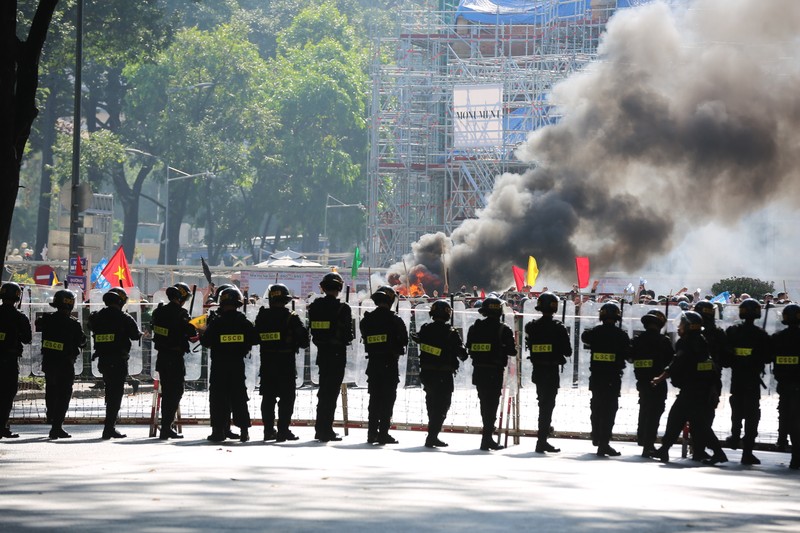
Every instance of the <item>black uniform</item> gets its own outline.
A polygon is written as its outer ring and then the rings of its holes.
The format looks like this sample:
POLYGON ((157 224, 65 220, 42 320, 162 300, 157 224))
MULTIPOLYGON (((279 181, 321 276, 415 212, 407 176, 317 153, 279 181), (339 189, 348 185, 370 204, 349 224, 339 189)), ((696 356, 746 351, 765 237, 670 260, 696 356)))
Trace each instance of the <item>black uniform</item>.
POLYGON ((341 302, 334 296, 327 295, 313 301, 308 308, 308 317, 312 339, 317 348, 317 356, 316 363, 319 369, 319 387, 317 395, 318 399, 315 428, 315 438, 322 440, 329 440, 336 437, 333 427, 336 406, 345 372, 347 347, 353 340, 352 318, 351 309, 346 303, 341 302))
POLYGON ((165 305, 161 304, 153 311, 151 322, 153 331, 153 340, 155 348, 158 352, 156 366, 162 391, 161 409, 162 431, 170 431, 184 391, 185 375, 185 363, 184 356, 189 350, 189 340, 197 335, 196 329, 190 322, 189 312, 174 300, 165 305))
POLYGON ((719 442, 711 427, 709 412, 716 408, 717 394, 718 370, 710 355, 707 343, 699 332, 680 338, 676 344, 676 356, 666 370, 674 386, 681 389, 669 412, 666 428, 658 454, 662 460, 668 460, 668 450, 677 440, 687 420, 690 424, 693 435, 714 451, 713 462, 723 462, 727 460, 719 442))
POLYGON ((294 407, 297 371, 295 356, 299 349, 309 347, 308 331, 302 323, 298 315, 284 307, 260 308, 255 321, 255 327, 260 339, 260 394, 262 395, 261 410, 265 436, 274 433, 275 404, 279 398, 278 410, 277 439, 283 440, 291 434, 289 428, 294 407))
POLYGON ((200 338, 202 345, 210 349, 210 391, 209 395, 212 435, 224 439, 233 412, 233 423, 244 431, 251 426, 247 403, 248 399, 247 393, 244 358, 249 354, 251 347, 259 343, 259 338, 252 323, 242 313, 235 309, 229 309, 219 313, 200 338))
POLYGON ((391 424, 391 419, 397 394, 397 386, 399 382, 399 357, 404 354, 409 340, 405 324, 391 309, 379 306, 375 310, 366 313, 360 322, 360 329, 368 360, 367 369, 369 401, 368 408, 368 442, 394 442, 388 433, 391 424))
POLYGON ((538 319, 530 322, 525 326, 526 345, 533 367, 531 379, 536 386, 539 409, 538 426, 538 437, 540 442, 545 442, 549 435, 556 398, 560 384, 559 367, 566 363, 566 358, 572 356, 572 349, 568 331, 560 321, 553 319, 552 315, 545 314, 538 319))
POLYGON ((765 331, 751 322, 745 321, 727 328, 726 334, 730 348, 724 365, 731 368, 731 390, 730 403, 732 411, 731 418, 732 423, 731 440, 738 441, 744 420, 744 433, 742 441, 743 455, 752 454, 760 420, 760 399, 763 375, 765 366, 769 361, 769 336, 765 331))
POLYGON ((611 440, 618 406, 621 387, 621 379, 630 349, 630 341, 627 333, 612 323, 604 323, 594 328, 585 330, 580 340, 591 349, 589 389, 593 394, 590 402, 591 414, 592 439, 594 444, 601 448, 607 448, 611 440))
MULTIPOLYGON (((717 375, 716 392, 716 399, 714 403, 714 408, 708 411, 709 420, 707 425, 712 426, 715 419, 716 411, 722 391, 722 370, 726 356, 730 351, 726 334, 724 330, 716 325, 714 320, 703 314, 703 329, 702 334, 707 343, 710 357, 714 363, 714 367, 717 375)), ((706 446, 692 430, 690 425, 690 431, 692 434, 693 455, 696 460, 707 456, 704 450, 706 446)))
POLYGON ((77 358, 86 344, 87 339, 80 324, 77 319, 60 311, 47 313, 38 318, 35 323, 36 330, 42 334, 42 367, 46 380, 45 394, 47 414, 47 418, 51 424, 54 431, 61 430, 69 405, 73 389, 75 372, 74 367, 77 358))
POLYGON ((790 469, 800 469, 800 328, 796 325, 791 325, 772 335, 772 353, 773 373, 778 383, 777 390, 780 397, 779 406, 781 410, 779 414, 780 419, 785 421, 792 446, 790 469))
POLYGON ((111 307, 107 307, 89 315, 89 327, 93 335, 95 352, 92 359, 98 358, 98 369, 102 373, 105 386, 106 416, 105 421, 104 438, 111 436, 115 431, 116 420, 120 409, 124 388, 125 380, 128 374, 129 353, 131 348, 131 341, 140 339, 143 333, 139 330, 136 322, 131 315, 119 309, 111 307))
POLYGON ((637 390, 639 394, 639 409, 637 433, 637 443, 647 451, 654 450, 660 419, 665 409, 665 404, 668 390, 666 380, 655 386, 651 386, 651 381, 662 373, 671 362, 674 355, 674 350, 671 342, 668 337, 658 331, 646 330, 632 340, 631 357, 630 362, 633 364, 637 390))
POLYGON ((468 355, 458 331, 453 328, 448 322, 436 320, 422 325, 415 339, 419 346, 420 360, 420 377, 426 396, 426 404, 428 415, 428 437, 425 445, 442 445, 438 438, 451 404, 451 400, 454 389, 453 377, 459 366, 459 360, 465 361, 468 355))
POLYGON ((32 340, 32 335, 30 322, 26 315, 19 311, 11 300, 6 300, 0 306, 0 438, 14 436, 7 427, 13 405, 13 401, 18 389, 19 375, 19 359, 22 355, 23 344, 30 344, 32 340))
POLYGON ((476 387, 480 403, 482 422, 482 443, 481 448, 491 448, 492 436, 503 384, 504 370, 508 363, 508 358, 516 355, 517 351, 513 331, 506 325, 500 322, 499 317, 491 316, 478 320, 469 328, 466 343, 468 351, 472 359, 473 371, 472 382, 476 387))

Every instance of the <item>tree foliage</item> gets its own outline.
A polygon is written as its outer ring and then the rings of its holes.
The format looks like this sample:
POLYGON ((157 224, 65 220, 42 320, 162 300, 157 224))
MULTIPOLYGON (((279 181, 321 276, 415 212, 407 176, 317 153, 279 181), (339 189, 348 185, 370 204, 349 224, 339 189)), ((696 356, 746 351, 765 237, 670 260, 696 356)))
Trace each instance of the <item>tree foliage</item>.
POLYGON ((723 279, 712 285, 711 290, 714 294, 718 294, 727 291, 732 294, 740 295, 745 293, 756 299, 760 299, 763 295, 774 291, 774 282, 763 281, 757 278, 745 277, 731 277, 723 279))

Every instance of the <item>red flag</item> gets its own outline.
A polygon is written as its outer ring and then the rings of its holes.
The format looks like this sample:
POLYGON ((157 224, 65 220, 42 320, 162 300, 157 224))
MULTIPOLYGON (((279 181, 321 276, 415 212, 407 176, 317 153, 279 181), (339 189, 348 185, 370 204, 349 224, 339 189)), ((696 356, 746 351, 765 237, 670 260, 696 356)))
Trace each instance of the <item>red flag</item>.
POLYGON ((131 273, 122 247, 120 246, 101 273, 101 275, 114 287, 131 288, 135 285, 133 285, 131 273))
POLYGON ((77 257, 75 275, 78 276, 83 276, 84 274, 83 268, 82 265, 81 258, 78 254, 77 257))
POLYGON ((512 265, 512 271, 517 291, 521 291, 525 283, 526 271, 522 268, 512 265))
POLYGON ((589 285, 590 271, 590 263, 588 257, 576 257, 576 265, 578 284, 578 288, 585 288, 589 285))
POLYGON ((480 297, 481 299, 485 299, 486 297, 485 291, 482 289, 481 288, 480 297))

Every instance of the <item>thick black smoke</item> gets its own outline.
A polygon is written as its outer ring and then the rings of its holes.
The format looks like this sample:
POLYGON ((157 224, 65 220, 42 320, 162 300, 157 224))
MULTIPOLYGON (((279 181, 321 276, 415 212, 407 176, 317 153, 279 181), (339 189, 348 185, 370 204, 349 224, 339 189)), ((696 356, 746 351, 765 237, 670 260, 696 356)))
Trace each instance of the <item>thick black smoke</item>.
MULTIPOLYGON (((461 282, 499 289, 510 284, 510 265, 525 266, 529 254, 535 256, 542 271, 561 272, 564 279, 574 279, 574 256, 589 255, 594 273, 612 269, 633 272, 670 251, 690 232, 708 223, 735 224, 746 215, 776 201, 800 204, 798 165, 800 159, 800 3, 756 0, 700 0, 686 3, 678 13, 660 2, 616 13, 599 48, 600 60, 556 87, 552 99, 565 110, 562 122, 535 132, 517 151, 519 159, 536 163, 536 169, 523 175, 508 174, 498 177, 486 208, 454 231, 447 258, 452 286, 461 282)), ((426 242, 442 243, 441 237, 426 242)))

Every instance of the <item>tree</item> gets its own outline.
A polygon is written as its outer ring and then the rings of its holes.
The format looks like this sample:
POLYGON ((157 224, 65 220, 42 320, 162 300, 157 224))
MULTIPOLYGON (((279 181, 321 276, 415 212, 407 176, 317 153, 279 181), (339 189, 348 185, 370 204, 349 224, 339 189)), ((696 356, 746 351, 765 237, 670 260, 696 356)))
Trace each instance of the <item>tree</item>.
MULTIPOLYGON (((275 166, 275 139, 273 133, 278 124, 266 89, 268 78, 272 75, 253 44, 242 38, 248 32, 241 22, 235 21, 208 31, 191 28, 179 31, 174 43, 155 58, 152 64, 133 64, 123 72, 132 85, 125 102, 126 130, 141 134, 141 146, 170 166, 194 173, 212 172, 218 179, 192 180, 177 180, 169 185, 169 225, 166 229, 168 242, 177 243, 181 221, 188 215, 205 222, 209 260, 215 262, 225 243, 236 242, 245 234, 256 235, 257 217, 243 217, 242 213, 250 213, 244 203, 256 181, 269 175, 268 169, 275 166)), ((162 252, 160 262, 176 263, 178 246, 170 246, 168 258, 162 252)))
POLYGON ((270 63, 274 72, 271 91, 276 101, 282 127, 279 131, 286 179, 281 191, 285 200, 282 205, 281 218, 292 225, 295 233, 303 234, 303 250, 315 250, 318 246, 318 236, 322 230, 327 194, 350 202, 352 189, 364 172, 361 162, 366 160, 367 141, 366 130, 366 110, 368 86, 365 70, 366 58, 346 20, 330 2, 305 10, 296 17, 295 22, 278 36, 278 56, 270 63))
POLYGON ((774 282, 767 282, 756 278, 746 277, 732 277, 721 280, 711 286, 711 290, 714 295, 727 291, 732 294, 740 295, 744 293, 749 294, 752 298, 760 299, 763 295, 774 291, 774 282))
MULTIPOLYGON (((20 178, 21 165, 33 123, 38 113, 36 102, 40 57, 58 0, 40 0, 27 32, 27 39, 21 39, 18 34, 17 19, 17 0, 6 0, 0 8, 0 83, 0 115, 3 119, 0 123, 0 242, 8 242, 20 178)), ((5 252, 0 260, 0 268, 4 267, 5 252)))

